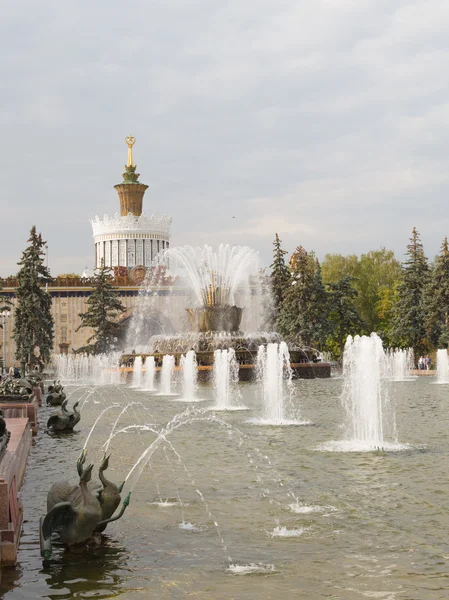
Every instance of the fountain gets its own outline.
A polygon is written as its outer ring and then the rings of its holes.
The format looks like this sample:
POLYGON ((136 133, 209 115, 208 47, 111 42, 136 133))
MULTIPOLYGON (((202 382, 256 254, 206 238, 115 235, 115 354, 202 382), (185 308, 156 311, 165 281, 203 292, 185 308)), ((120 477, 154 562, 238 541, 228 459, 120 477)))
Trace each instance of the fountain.
POLYGON ((161 380, 160 395, 168 396, 172 395, 172 379, 175 366, 175 360, 174 356, 170 355, 165 355, 163 358, 161 374, 161 380))
POLYGON ((262 419, 251 419, 250 422, 266 425, 297 425, 312 424, 308 421, 295 420, 287 417, 287 405, 291 390, 292 372, 290 364, 290 357, 288 348, 285 342, 278 343, 271 343, 266 346, 260 346, 257 356, 257 377, 261 391, 263 402, 263 414, 262 419))
POLYGON ((117 367, 120 357, 120 353, 113 352, 108 354, 91 355, 81 354, 57 354, 52 356, 52 364, 57 378, 66 383, 74 383, 87 384, 92 382, 103 385, 115 385, 121 383, 121 372, 117 367))
POLYGON ((186 355, 181 357, 181 365, 183 377, 183 400, 187 402, 193 402, 197 401, 197 379, 198 371, 195 351, 189 350, 186 355))
MULTIPOLYGON (((181 307, 177 295, 164 295, 171 308, 165 311, 178 323, 179 333, 168 333, 153 335, 142 346, 143 352, 122 355, 121 365, 133 365, 136 355, 154 357, 158 368, 164 355, 174 355, 176 366, 184 364, 182 357, 190 351, 195 351, 201 379, 208 379, 212 376, 216 350, 234 349, 239 369, 239 380, 252 380, 255 375, 255 357, 259 346, 282 342, 276 332, 258 332, 263 319, 263 298, 267 288, 266 281, 263 286, 259 276, 258 253, 248 247, 220 245, 216 252, 208 246, 197 248, 189 246, 168 249, 157 255, 138 309, 132 319, 128 337, 129 343, 133 347, 151 327, 145 325, 145 314, 152 322, 151 301, 158 298, 158 286, 166 280, 168 268, 172 274, 179 274, 190 293, 186 308, 188 319, 177 314, 181 307), (244 332, 249 326, 254 333, 244 332), (189 326, 193 331, 181 331, 189 326)), ((307 353, 298 347, 291 347, 290 358, 295 376, 306 377, 330 376, 330 366, 319 362, 317 350, 310 353, 313 365, 307 353)))
POLYGON ((147 356, 145 362, 145 370, 144 381, 143 386, 146 391, 154 391, 155 366, 155 361, 153 356, 147 356))
POLYGON ((142 364, 143 366, 142 358, 141 356, 137 356, 134 362, 134 366, 132 376, 132 381, 131 386, 134 388, 140 388, 142 384, 142 364))
POLYGON ((260 375, 259 376, 263 386, 264 414, 264 418, 267 422, 280 423, 284 422, 285 418, 284 395, 284 381, 287 380, 290 384, 291 378, 290 359, 287 346, 284 341, 280 344, 269 344, 266 348, 261 346, 258 353, 257 362, 260 375))
POLYGON ((371 451, 377 449, 397 450, 406 447, 397 443, 397 439, 394 409, 390 400, 389 380, 384 378, 386 367, 386 355, 383 348, 381 339, 373 332, 370 336, 348 336, 344 349, 343 360, 343 374, 344 382, 341 401, 347 415, 346 439, 342 442, 331 442, 323 445, 319 448, 323 450, 346 451, 371 451))
POLYGON ((413 353, 412 349, 389 349, 386 353, 385 361, 386 367, 386 376, 390 378, 393 381, 399 382, 415 380, 415 378, 410 376, 411 365, 413 361, 412 357, 413 353))
POLYGON ((237 394, 235 385, 238 381, 238 364, 235 357, 235 351, 231 348, 222 350, 219 349, 214 351, 214 365, 213 376, 215 401, 213 406, 214 410, 234 410, 239 408, 236 404, 232 402, 231 396, 237 394))
POLYGON ((447 349, 437 349, 437 381, 434 383, 443 384, 449 384, 449 359, 447 349))

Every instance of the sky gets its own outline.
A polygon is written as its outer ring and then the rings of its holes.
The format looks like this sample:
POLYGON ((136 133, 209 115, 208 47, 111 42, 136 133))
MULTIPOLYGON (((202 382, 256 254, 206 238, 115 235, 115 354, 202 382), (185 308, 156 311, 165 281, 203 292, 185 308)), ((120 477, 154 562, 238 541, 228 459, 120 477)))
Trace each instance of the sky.
POLYGON ((173 215, 171 245, 238 244, 258 249, 262 265, 270 265, 275 232, 290 253, 299 244, 323 258, 326 253, 359 254, 382 247, 392 249, 401 260, 413 227, 418 227, 428 257, 435 255, 449 230, 449 2, 442 0, 136 0, 128 4, 111 0, 17 0, 3 4, 0 19, 2 93, 0 97, 1 233, 0 276, 14 275, 31 226, 35 224, 49 245, 49 265, 53 275, 92 268, 94 249, 89 217, 119 211, 119 201, 113 186, 120 182, 127 156, 124 136, 135 135, 134 157, 141 181, 149 185, 144 201, 144 213, 173 215))

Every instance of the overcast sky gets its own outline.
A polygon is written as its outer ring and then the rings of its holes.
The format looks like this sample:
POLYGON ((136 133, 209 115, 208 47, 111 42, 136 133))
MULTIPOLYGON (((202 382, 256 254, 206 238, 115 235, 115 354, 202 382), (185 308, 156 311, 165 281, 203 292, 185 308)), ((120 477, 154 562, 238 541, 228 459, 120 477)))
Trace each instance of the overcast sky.
POLYGON ((445 0, 137 0, 127 3, 110 0, 16 0, 1 4, 0 37, 2 43, 0 113, 2 140, 0 151, 2 174, 0 275, 14 274, 31 226, 35 223, 49 244, 49 262, 52 273, 79 272, 93 265, 93 243, 89 217, 118 211, 119 201, 113 185, 120 182, 127 154, 124 136, 131 134, 138 138, 133 151, 141 181, 149 185, 144 202, 144 212, 173 215, 172 245, 225 243, 249 245, 259 250, 262 264, 269 264, 276 230, 290 252, 299 244, 323 257, 326 252, 361 253, 384 246, 402 256, 413 226, 419 228, 428 256, 435 255, 449 227, 449 2, 445 0))

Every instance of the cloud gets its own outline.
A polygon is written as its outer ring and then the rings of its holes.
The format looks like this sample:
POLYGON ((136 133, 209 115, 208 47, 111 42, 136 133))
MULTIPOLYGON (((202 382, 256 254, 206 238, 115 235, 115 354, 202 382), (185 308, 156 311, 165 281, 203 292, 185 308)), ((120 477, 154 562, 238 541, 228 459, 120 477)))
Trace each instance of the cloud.
POLYGON ((36 224, 50 244, 50 256, 59 257, 52 270, 82 270, 93 255, 89 216, 117 212, 118 200, 112 185, 120 181, 126 154, 123 137, 130 133, 136 136, 135 156, 142 180, 149 185, 144 204, 145 211, 173 214, 173 244, 213 242, 252 243, 260 251, 262 262, 270 262, 274 233, 279 229, 291 249, 302 242, 322 256, 327 251, 364 252, 381 245, 393 248, 400 257, 414 224, 421 231, 428 255, 435 253, 447 231, 449 152, 448 104, 449 6, 445 0, 419 0, 253 0, 218 3, 201 0, 135 0, 132 12, 105 1, 56 4, 49 0, 19 0, 4 7, 0 32, 8 57, 0 65, 3 87, 0 108, 3 142, 0 146, 0 160, 5 173, 2 183, 4 255, 0 267, 4 275, 14 270, 32 223, 36 224))
POLYGON ((230 235, 238 235, 236 236, 249 235, 260 236, 269 239, 273 237, 273 232, 277 232, 279 235, 290 234, 302 234, 313 235, 314 231, 312 228, 299 222, 289 222, 282 216, 270 214, 266 214, 249 220, 247 227, 232 229, 226 233, 230 235))

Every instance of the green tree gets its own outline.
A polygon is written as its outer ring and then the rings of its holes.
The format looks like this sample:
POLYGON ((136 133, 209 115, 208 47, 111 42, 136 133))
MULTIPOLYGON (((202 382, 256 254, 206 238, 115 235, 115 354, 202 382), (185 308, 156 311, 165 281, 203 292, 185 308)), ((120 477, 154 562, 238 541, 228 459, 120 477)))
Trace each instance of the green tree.
POLYGON ((289 339, 296 339, 303 346, 321 347, 327 337, 329 324, 327 318, 328 307, 326 290, 322 281, 321 268, 313 253, 309 253, 300 245, 292 255, 290 260, 291 280, 282 303, 277 324, 278 331, 289 339))
POLYGON ((402 269, 402 277, 397 290, 397 301, 394 308, 394 334, 398 345, 404 347, 413 347, 415 357, 429 350, 429 341, 426 337, 425 319, 426 315, 426 309, 424 299, 425 290, 429 280, 429 265, 417 230, 413 227, 412 236, 407 247, 406 259, 402 269))
POLYGON ((391 288, 383 285, 379 290, 378 295, 378 299, 375 306, 377 315, 379 320, 377 331, 386 346, 392 347, 398 345, 394 328, 394 322, 395 306, 398 300, 398 282, 391 288))
POLYGON ((116 320, 118 316, 126 310, 122 304, 118 299, 118 294, 111 284, 111 269, 102 265, 93 276, 93 289, 87 301, 88 308, 86 312, 79 314, 81 320, 81 324, 76 331, 84 327, 89 327, 93 329, 93 335, 88 338, 86 346, 79 348, 76 352, 82 352, 94 354, 105 353, 114 349, 116 339, 120 326, 116 320))
POLYGON ((46 244, 41 235, 36 232, 37 227, 33 226, 30 232, 29 245, 24 251, 18 264, 21 268, 17 274, 18 286, 16 291, 17 305, 15 312, 15 323, 13 336, 16 343, 16 358, 22 363, 27 363, 31 366, 37 363, 41 366, 49 361, 53 343, 53 319, 51 313, 51 296, 43 287, 51 280, 48 268, 44 266, 45 253, 43 249, 46 244))
POLYGON ((355 304, 363 320, 366 333, 379 332, 380 320, 376 307, 382 295, 385 294, 385 289, 393 290, 401 277, 401 266, 399 261, 395 257, 393 251, 382 248, 361 255, 359 263, 359 272, 356 280, 354 286, 358 293, 355 304))
POLYGON ((281 246, 281 240, 276 232, 274 244, 273 262, 270 266, 271 272, 270 276, 272 297, 273 305, 272 305, 270 322, 274 324, 279 316, 280 308, 283 301, 291 279, 290 269, 286 263, 284 258, 287 253, 281 246))
POLYGON ((324 284, 336 283, 348 275, 355 279, 359 274, 359 258, 355 255, 350 255, 346 256, 334 253, 335 254, 326 254, 322 263, 322 276, 324 284))
POLYGON ((427 335, 430 340, 435 346, 444 347, 448 347, 449 337, 449 247, 447 237, 444 238, 439 255, 435 259, 434 267, 431 272, 430 280, 424 295, 425 309, 425 326, 427 335))
POLYGON ((328 284, 329 304, 329 321, 332 326, 332 330, 327 340, 326 345, 333 353, 336 358, 340 358, 342 356, 345 343, 348 335, 360 334, 362 327, 362 319, 354 305, 354 301, 357 297, 358 293, 353 286, 353 277, 348 275, 344 277, 337 282, 328 284))
POLYGON ((381 321, 376 308, 377 304, 385 293, 385 289, 393 290, 401 275, 401 266, 391 250, 382 248, 364 254, 359 258, 354 255, 344 256, 337 254, 327 254, 323 263, 323 280, 326 284, 335 283, 347 276, 352 276, 352 286, 357 292, 357 296, 354 300, 354 305, 363 321, 363 333, 369 334, 374 331, 379 332, 381 321))

